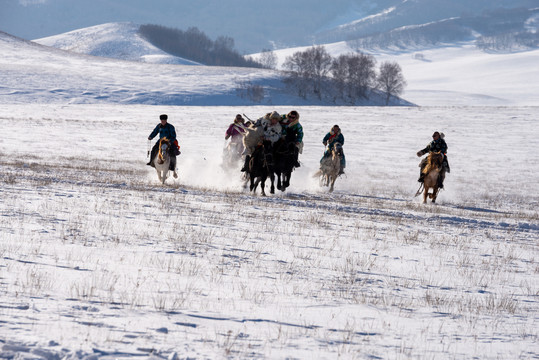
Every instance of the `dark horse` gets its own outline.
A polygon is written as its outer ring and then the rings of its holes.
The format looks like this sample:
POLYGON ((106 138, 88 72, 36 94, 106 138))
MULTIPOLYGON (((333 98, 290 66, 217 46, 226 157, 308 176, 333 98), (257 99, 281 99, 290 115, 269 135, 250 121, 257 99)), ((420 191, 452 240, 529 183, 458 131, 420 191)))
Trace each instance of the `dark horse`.
POLYGON ((286 138, 275 143, 274 148, 274 172, 277 177, 277 189, 278 189, 284 192, 290 184, 291 175, 294 169, 294 165, 296 160, 296 156, 297 148, 295 144, 295 140, 286 138))
POLYGON ((261 192, 262 196, 266 196, 265 189, 265 182, 269 176, 270 177, 271 183, 271 187, 270 191, 272 194, 275 192, 274 183, 273 156, 270 141, 264 141, 262 145, 258 146, 253 153, 249 162, 248 172, 250 181, 250 191, 255 192, 258 185, 260 182, 261 192))

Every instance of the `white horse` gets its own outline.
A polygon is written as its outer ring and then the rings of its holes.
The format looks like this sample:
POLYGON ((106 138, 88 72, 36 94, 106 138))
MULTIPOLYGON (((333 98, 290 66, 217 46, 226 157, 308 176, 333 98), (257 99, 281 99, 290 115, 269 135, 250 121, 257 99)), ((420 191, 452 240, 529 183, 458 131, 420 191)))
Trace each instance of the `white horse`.
POLYGON ((225 170, 236 169, 240 163, 242 159, 242 154, 244 150, 243 141, 242 143, 243 136, 238 136, 234 137, 231 137, 229 142, 228 140, 223 149, 222 161, 222 165, 225 170))
POLYGON ((335 143, 331 151, 329 156, 325 156, 322 160, 320 165, 320 169, 314 176, 319 178, 320 186, 330 186, 329 192, 333 192, 334 188, 334 184, 339 175, 340 169, 340 164, 343 153, 342 144, 338 143, 335 143))
MULTIPOLYGON (((155 168, 157 172, 158 178, 161 183, 164 184, 168 176, 171 159, 170 153, 169 153, 171 145, 169 140, 165 136, 159 140, 158 151, 153 161, 155 168)), ((177 174, 174 168, 174 177, 177 178, 177 174)))

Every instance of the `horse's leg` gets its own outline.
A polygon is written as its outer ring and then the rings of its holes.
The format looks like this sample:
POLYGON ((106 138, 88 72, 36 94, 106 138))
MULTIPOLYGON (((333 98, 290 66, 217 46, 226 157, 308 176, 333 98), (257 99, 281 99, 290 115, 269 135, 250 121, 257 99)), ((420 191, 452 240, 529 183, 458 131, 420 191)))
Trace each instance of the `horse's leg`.
POLYGON ((279 190, 283 190, 281 180, 281 173, 277 172, 276 174, 277 180, 277 189, 279 190))
POLYGON ((274 182, 275 180, 275 176, 273 172, 274 171, 271 171, 269 176, 270 178, 271 184, 270 189, 270 193, 273 194, 275 193, 275 186, 274 182))
POLYGON ((331 178, 331 180, 329 192, 333 192, 334 190, 334 184, 336 180, 336 178, 337 176, 332 175, 331 178))
POLYGON ((262 196, 266 196, 265 189, 265 182, 267 178, 268 177, 262 177, 260 181, 261 193, 262 196))
POLYGON ((429 189, 429 187, 428 186, 424 186, 423 202, 423 204, 425 204, 427 200, 429 189))
POLYGON ((435 185, 433 189, 432 198, 432 203, 435 203, 439 189, 437 185, 435 185))
POLYGON ((255 185, 254 176, 252 175, 250 175, 250 184, 249 188, 251 192, 252 191, 255 189, 255 185))
POLYGON ((291 170, 290 172, 286 172, 284 176, 284 188, 283 190, 290 186, 291 170))

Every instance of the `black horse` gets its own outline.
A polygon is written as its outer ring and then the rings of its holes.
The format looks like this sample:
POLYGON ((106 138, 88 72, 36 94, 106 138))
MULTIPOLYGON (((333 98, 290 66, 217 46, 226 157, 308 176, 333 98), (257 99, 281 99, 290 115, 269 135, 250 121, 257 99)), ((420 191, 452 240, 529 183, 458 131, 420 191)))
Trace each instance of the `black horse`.
POLYGON ((250 181, 250 191, 255 192, 258 185, 260 182, 261 192, 262 196, 266 196, 265 189, 265 182, 269 176, 270 177, 271 183, 271 187, 270 191, 273 195, 275 193, 274 180, 273 157, 272 147, 270 141, 264 141, 262 145, 258 146, 253 153, 249 162, 248 172, 250 181))
POLYGON ((278 189, 284 192, 289 185, 292 172, 294 170, 297 159, 297 154, 298 150, 294 139, 284 138, 275 143, 274 148, 274 171, 277 178, 277 189, 278 189))

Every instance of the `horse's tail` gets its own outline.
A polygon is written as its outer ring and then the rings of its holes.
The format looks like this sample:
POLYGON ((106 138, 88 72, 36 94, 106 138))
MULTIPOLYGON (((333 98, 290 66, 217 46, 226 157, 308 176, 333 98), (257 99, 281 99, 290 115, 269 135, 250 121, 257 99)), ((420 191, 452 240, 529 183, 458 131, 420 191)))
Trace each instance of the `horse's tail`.
POLYGON ((313 174, 312 177, 315 178, 320 177, 322 174, 322 170, 319 170, 313 174))

